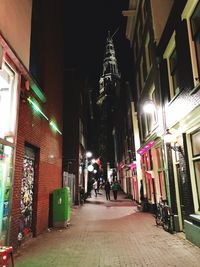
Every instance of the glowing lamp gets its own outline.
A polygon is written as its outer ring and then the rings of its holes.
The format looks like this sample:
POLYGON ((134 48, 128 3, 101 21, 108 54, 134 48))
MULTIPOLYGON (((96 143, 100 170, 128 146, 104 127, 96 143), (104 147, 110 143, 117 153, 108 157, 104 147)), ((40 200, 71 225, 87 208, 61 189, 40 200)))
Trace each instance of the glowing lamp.
POLYGON ((143 108, 144 112, 150 114, 154 113, 156 109, 154 102, 152 100, 148 100, 146 101, 145 102, 143 108))
POLYGON ((94 169, 93 165, 89 165, 88 168, 87 168, 89 172, 93 172, 94 170, 94 169))
POLYGON ((167 147, 168 148, 174 150, 176 152, 180 152, 183 156, 183 152, 181 147, 177 142, 176 138, 173 134, 169 132, 169 128, 168 130, 167 128, 166 133, 164 137, 164 141, 167 147), (175 143, 174 144, 172 147, 171 143, 175 143))
POLYGON ((86 157, 88 158, 92 157, 92 152, 88 151, 87 153, 86 151, 86 157))
POLYGON ((93 159, 91 160, 92 164, 96 163, 96 161, 97 160, 93 159))

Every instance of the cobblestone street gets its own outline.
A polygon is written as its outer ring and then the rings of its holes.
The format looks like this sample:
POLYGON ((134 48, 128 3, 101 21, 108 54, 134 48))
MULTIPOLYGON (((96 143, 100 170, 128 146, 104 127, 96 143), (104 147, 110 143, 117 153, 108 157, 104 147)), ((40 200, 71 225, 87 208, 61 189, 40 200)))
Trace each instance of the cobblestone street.
POLYGON ((163 267, 168 266, 185 267, 200 266, 200 249, 184 239, 184 234, 176 234, 172 235, 166 232, 161 228, 156 226, 154 218, 152 214, 139 212, 131 200, 125 198, 124 194, 120 194, 117 201, 106 201, 104 194, 98 194, 97 198, 93 196, 82 206, 78 208, 73 208, 72 213, 71 225, 66 229, 55 229, 43 234, 24 245, 15 256, 15 266, 18 267, 126 267, 146 266, 151 267, 163 267))

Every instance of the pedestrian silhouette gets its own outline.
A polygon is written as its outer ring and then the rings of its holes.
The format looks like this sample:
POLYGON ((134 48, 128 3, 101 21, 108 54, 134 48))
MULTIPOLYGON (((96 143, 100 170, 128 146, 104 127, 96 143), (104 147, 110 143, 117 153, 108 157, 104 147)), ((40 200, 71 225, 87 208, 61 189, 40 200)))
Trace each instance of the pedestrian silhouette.
POLYGON ((113 196, 114 196, 114 200, 117 200, 118 190, 119 192, 120 186, 117 181, 115 181, 112 186, 113 196))
POLYGON ((93 188, 95 192, 95 197, 97 197, 98 184, 96 180, 95 181, 93 184, 93 188))
POLYGON ((106 199, 109 200, 110 200, 110 193, 111 187, 109 181, 107 180, 104 187, 106 195, 106 199))

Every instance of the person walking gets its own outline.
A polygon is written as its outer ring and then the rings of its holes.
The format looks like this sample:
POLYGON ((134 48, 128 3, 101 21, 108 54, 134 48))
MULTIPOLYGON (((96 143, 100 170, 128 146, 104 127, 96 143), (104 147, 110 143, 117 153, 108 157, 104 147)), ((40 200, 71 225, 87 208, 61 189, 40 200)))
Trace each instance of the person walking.
POLYGON ((97 197, 97 194, 98 184, 96 179, 95 182, 93 184, 93 188, 95 192, 95 197, 97 197))
POLYGON ((109 200, 110 200, 110 191, 111 187, 109 182, 107 179, 104 187, 106 195, 106 199, 109 200))
POLYGON ((114 200, 118 200, 117 199, 118 190, 120 189, 120 187, 117 181, 115 181, 112 186, 113 196, 114 196, 114 200))

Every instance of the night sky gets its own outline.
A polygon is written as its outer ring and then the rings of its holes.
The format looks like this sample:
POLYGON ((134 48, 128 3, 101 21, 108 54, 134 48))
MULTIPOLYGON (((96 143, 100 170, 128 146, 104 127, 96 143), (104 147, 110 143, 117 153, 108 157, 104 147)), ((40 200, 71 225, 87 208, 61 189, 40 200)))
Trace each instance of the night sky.
POLYGON ((122 16, 122 10, 128 10, 128 0, 86 0, 82 1, 65 1, 65 68, 78 68, 96 88, 100 76, 102 73, 102 67, 106 38, 109 29, 112 34, 119 28, 113 39, 115 47, 117 60, 118 60, 118 66, 122 75, 126 80, 130 66, 130 61, 131 57, 129 49, 129 43, 125 36, 126 18, 122 16))

